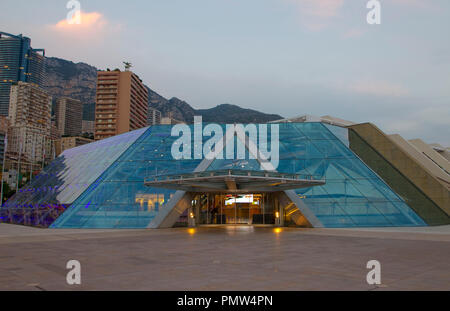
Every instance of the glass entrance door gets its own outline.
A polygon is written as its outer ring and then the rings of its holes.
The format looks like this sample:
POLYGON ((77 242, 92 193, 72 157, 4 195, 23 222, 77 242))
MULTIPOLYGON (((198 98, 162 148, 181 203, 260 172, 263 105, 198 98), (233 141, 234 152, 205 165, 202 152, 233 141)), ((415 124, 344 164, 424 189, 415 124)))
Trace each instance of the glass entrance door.
POLYGON ((229 224, 234 225, 239 224, 243 225, 262 224, 274 224, 274 211, 272 203, 271 196, 264 194, 206 194, 204 195, 199 195, 195 197, 195 204, 198 204, 198 214, 199 224, 213 224, 224 225, 229 224))
POLYGON ((248 194, 225 194, 206 193, 194 195, 192 201, 192 207, 182 216, 184 220, 183 223, 187 223, 188 217, 194 217, 196 225, 207 225, 211 224, 224 225, 228 224, 233 225, 255 225, 262 224, 271 225, 275 224, 275 218, 279 217, 279 211, 277 216, 278 206, 274 196, 270 193, 248 194))
POLYGON ((236 206, 236 211, 235 224, 251 224, 250 217, 250 203, 237 203, 236 206))
POLYGON ((262 202, 260 198, 262 195, 254 194, 235 194, 231 195, 225 195, 223 201, 223 210, 225 219, 227 224, 253 224, 255 216, 261 213, 261 206, 262 202))

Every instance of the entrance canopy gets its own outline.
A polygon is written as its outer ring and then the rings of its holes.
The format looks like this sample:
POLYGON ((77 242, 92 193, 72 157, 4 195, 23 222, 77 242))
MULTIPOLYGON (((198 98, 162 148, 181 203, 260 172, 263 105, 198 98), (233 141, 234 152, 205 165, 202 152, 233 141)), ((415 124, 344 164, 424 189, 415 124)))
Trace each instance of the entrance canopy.
POLYGON ((160 175, 148 178, 144 180, 145 185, 151 187, 181 190, 188 192, 217 193, 242 193, 275 192, 310 187, 325 184, 325 180, 315 180, 312 176, 296 174, 285 174, 276 172, 241 170, 217 170, 215 171, 207 171, 195 173, 168 175, 160 175))

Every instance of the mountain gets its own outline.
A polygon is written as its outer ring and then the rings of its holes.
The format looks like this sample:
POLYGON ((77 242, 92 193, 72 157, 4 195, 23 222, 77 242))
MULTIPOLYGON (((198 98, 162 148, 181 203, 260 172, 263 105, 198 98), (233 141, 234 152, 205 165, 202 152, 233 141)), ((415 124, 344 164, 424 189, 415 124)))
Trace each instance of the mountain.
POLYGON ((169 116, 170 113, 174 119, 187 122, 192 122, 195 113, 195 109, 193 108, 186 102, 174 97, 168 100, 152 90, 148 87, 147 87, 149 94, 149 106, 160 111, 163 116, 169 116))
MULTIPOLYGON (((54 98, 63 96, 81 100, 84 104, 84 120, 92 119, 94 107, 96 91, 97 68, 84 63, 76 63, 66 60, 54 57, 46 57, 46 81, 43 88, 50 93, 54 98)), ((175 119, 189 123, 193 122, 194 115, 201 115, 204 122, 229 123, 262 123, 283 118, 281 116, 272 114, 266 114, 255 110, 242 108, 236 105, 224 104, 208 109, 195 109, 185 101, 175 97, 168 99, 165 98, 146 86, 149 92, 149 98, 148 102, 149 106, 162 112, 163 116, 169 116, 169 113, 175 119)))
POLYGON ((97 68, 84 63, 75 63, 63 59, 51 57, 46 57, 46 79, 43 88, 47 91, 54 97, 70 97, 81 101, 85 104, 95 103, 97 71, 97 68))
POLYGON ((201 115, 204 122, 210 122, 233 123, 262 123, 282 119, 281 115, 271 114, 266 114, 255 110, 242 108, 236 105, 226 104, 222 104, 213 108, 196 110, 196 115, 201 115))

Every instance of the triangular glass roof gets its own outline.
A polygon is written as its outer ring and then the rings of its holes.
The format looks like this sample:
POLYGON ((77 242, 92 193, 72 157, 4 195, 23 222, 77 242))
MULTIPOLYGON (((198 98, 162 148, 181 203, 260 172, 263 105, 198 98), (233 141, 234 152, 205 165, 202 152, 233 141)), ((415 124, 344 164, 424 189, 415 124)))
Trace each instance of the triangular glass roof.
MULTIPOLYGON (((5 204, 0 211, 1 221, 61 228, 146 228, 176 191, 146 187, 143 179, 157 175, 181 174, 193 172, 202 160, 198 159, 176 160, 172 158, 171 147, 176 138, 171 136, 172 125, 158 125, 124 134, 66 151, 49 165, 39 176, 5 204)), ((346 146, 342 128, 336 129, 332 126, 314 122, 310 123, 279 123, 280 159, 277 170, 286 173, 313 175, 316 179, 326 179, 326 185, 295 190, 296 194, 325 227, 398 226, 426 225, 398 195, 393 192, 387 185, 346 146)), ((261 170, 259 161, 247 159, 213 159, 206 170, 230 169, 261 170)))

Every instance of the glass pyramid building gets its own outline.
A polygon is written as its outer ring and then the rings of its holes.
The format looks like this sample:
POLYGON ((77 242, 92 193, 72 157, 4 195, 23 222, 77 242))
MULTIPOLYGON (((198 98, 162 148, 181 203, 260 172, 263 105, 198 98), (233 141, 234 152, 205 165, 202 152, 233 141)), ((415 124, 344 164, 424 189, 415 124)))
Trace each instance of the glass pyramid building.
MULTIPOLYGON (((203 159, 173 159, 171 152, 172 145, 178 137, 171 136, 172 125, 157 125, 113 137, 64 151, 35 178, 2 206, 0 210, 0 222, 55 228, 148 228, 163 209, 172 208, 174 200, 178 200, 175 190, 147 187, 143 181, 154 176, 191 173, 198 168, 203 159)), ((318 122, 300 123, 279 123, 279 158, 278 173, 302 174, 325 180, 323 185, 293 190, 304 205, 318 220, 323 227, 425 226, 426 224, 402 198, 397 194, 349 148, 347 129, 318 122)), ((262 169, 256 159, 238 160, 213 159, 204 170, 216 171, 226 169, 258 171, 262 169)))

